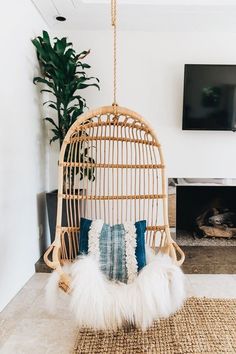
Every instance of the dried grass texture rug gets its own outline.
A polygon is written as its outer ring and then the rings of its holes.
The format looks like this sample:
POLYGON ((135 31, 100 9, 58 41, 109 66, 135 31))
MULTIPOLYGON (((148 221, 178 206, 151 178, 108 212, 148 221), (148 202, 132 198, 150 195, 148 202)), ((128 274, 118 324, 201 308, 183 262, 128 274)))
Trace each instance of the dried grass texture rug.
POLYGON ((121 354, 139 354, 143 353, 154 354, 178 354, 199 353, 211 354, 236 353, 236 299, 230 300, 199 298, 190 298, 186 302, 183 308, 174 315, 169 318, 155 322, 153 326, 144 332, 140 330, 136 329, 125 328, 117 331, 95 331, 88 329, 81 329, 78 334, 74 348, 74 354, 91 354, 106 354, 110 353, 121 354))

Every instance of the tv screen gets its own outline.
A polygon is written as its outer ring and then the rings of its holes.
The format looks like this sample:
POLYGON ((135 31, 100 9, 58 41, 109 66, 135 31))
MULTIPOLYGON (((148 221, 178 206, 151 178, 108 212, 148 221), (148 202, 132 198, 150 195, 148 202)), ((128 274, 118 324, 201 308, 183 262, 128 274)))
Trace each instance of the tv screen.
POLYGON ((183 119, 183 130, 236 130, 236 65, 209 65, 190 64, 185 65, 184 88, 183 119))

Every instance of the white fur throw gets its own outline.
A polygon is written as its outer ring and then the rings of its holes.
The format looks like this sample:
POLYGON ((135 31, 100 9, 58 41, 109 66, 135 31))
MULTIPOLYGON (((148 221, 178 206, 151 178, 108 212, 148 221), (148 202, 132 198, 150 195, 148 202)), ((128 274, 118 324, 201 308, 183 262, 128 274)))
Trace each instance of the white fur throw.
MULTIPOLYGON (((108 281, 100 270, 97 260, 91 255, 81 257, 71 265, 66 267, 65 271, 71 275, 72 279, 72 292, 64 297, 75 317, 77 323, 79 327, 85 326, 100 330, 113 329, 117 329, 127 322, 131 323, 144 330, 152 325, 153 321, 171 315, 181 307, 184 301, 185 297, 184 276, 180 268, 174 264, 170 257, 166 255, 154 255, 150 249, 147 249, 147 260, 148 264, 142 269, 132 283, 127 284, 108 281)), ((48 307, 52 311, 55 307, 59 295, 58 284, 59 275, 54 271, 49 280, 46 291, 48 307)))

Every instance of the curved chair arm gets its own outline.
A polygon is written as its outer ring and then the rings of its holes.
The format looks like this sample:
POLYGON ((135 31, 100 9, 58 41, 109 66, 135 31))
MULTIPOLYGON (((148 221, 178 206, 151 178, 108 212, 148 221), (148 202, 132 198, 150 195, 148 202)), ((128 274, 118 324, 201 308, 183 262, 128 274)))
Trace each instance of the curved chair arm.
POLYGON ((180 257, 179 259, 176 257, 175 263, 180 266, 182 265, 185 259, 185 255, 183 251, 178 245, 176 242, 173 242, 172 245, 174 249, 175 247, 175 251, 177 255, 178 253, 180 257))
POLYGON ((167 254, 172 258, 176 265, 181 266, 183 263, 185 259, 185 255, 181 248, 178 245, 173 239, 171 235, 169 225, 166 225, 165 228, 165 236, 164 241, 159 249, 159 251, 165 254, 167 254), (179 254, 179 259, 178 257, 179 254))
POLYGON ((59 260, 59 256, 60 248, 56 243, 55 241, 54 241, 44 254, 44 260, 47 265, 58 272, 60 277, 59 280, 59 286, 64 292, 69 293, 71 289, 70 287, 71 279, 69 275, 64 272, 62 268, 59 260), (49 256, 51 252, 52 254, 52 261, 49 260, 49 256))
POLYGON ((159 250, 160 252, 168 255, 172 258, 176 265, 181 266, 183 263, 185 259, 185 255, 181 248, 180 248, 174 241, 170 243, 165 245, 165 246, 160 247, 159 250), (177 255, 178 253, 180 256, 180 258, 178 260, 177 255))
POLYGON ((52 269, 54 269, 55 271, 56 267, 56 266, 53 260, 51 260, 53 261, 49 260, 49 256, 50 254, 53 250, 55 246, 53 242, 48 248, 44 254, 43 258, 45 263, 46 263, 46 265, 52 269))

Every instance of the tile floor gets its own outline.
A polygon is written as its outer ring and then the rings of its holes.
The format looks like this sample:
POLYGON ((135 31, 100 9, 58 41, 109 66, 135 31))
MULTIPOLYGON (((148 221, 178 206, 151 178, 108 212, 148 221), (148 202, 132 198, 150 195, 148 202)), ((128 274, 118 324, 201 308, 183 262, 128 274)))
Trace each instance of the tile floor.
MULTIPOLYGON (((49 274, 36 273, 28 282, 4 310, 0 313, 0 354, 68 354, 72 351, 76 333, 76 328, 70 315, 66 308, 62 305, 60 311, 55 315, 48 314, 45 307, 44 296, 44 290, 49 274)), ((186 275, 186 284, 188 296, 200 296, 230 298, 236 298, 236 275, 186 275)))

